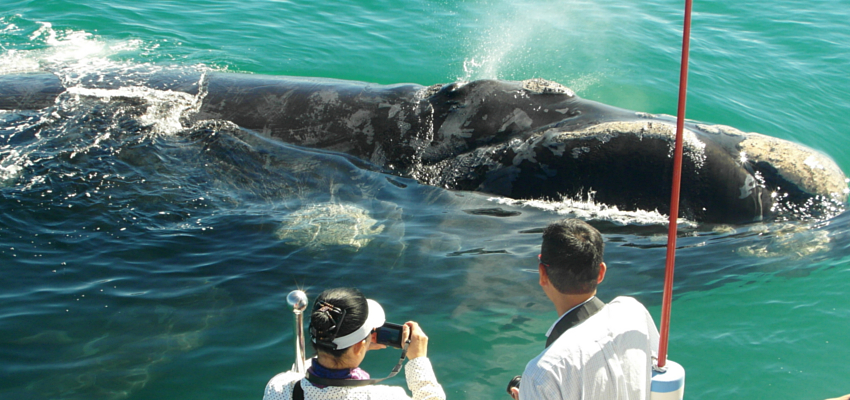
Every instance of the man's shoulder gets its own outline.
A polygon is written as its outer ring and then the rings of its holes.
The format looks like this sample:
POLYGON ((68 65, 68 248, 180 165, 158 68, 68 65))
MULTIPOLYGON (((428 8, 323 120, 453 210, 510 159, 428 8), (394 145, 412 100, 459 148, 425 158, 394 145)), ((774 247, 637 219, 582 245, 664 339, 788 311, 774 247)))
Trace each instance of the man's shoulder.
POLYGON ((528 363, 527 368, 538 368, 544 371, 563 370, 581 365, 587 357, 591 356, 596 350, 596 342, 599 337, 606 335, 606 332, 594 328, 590 325, 585 325, 589 320, 566 331, 548 347, 528 363))
POLYGON ((618 296, 606 304, 605 308, 609 313, 624 314, 634 313, 635 316, 648 314, 648 311, 645 306, 636 299, 628 296, 618 296))
POLYGON ((626 306, 631 307, 636 307, 645 308, 638 300, 633 297, 627 296, 618 296, 609 302, 608 305, 626 306))
MULTIPOLYGON (((623 329, 632 329, 636 326, 643 326, 648 324, 651 319, 647 310, 642 304, 633 297, 620 296, 608 302, 598 313, 590 316, 587 320, 563 333, 550 347, 558 358, 569 357, 580 358, 582 353, 592 353, 599 348, 598 342, 604 342, 613 335, 615 335, 623 329)), ((540 357, 545 355, 548 351, 543 352, 540 357)))
POLYGON ((620 296, 609 302, 600 314, 600 318, 593 322, 596 324, 601 324, 606 326, 610 329, 615 332, 625 329, 631 330, 638 326, 650 325, 654 325, 653 319, 648 310, 644 305, 634 298, 625 296, 620 296))

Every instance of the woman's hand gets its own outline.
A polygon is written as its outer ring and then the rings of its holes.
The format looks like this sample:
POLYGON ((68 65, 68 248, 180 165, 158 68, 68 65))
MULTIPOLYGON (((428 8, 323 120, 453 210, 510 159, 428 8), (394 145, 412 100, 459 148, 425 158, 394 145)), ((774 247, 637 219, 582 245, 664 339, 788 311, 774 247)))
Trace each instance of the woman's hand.
POLYGON ((372 337, 372 339, 369 344, 369 350, 376 350, 385 349, 387 346, 383 344, 377 344, 375 338, 374 339, 375 334, 373 332, 372 337))
POLYGON ((417 323, 412 321, 407 321, 403 327, 403 341, 411 340, 407 352, 407 358, 411 360, 420 357, 427 357, 427 350, 428 338, 417 323))

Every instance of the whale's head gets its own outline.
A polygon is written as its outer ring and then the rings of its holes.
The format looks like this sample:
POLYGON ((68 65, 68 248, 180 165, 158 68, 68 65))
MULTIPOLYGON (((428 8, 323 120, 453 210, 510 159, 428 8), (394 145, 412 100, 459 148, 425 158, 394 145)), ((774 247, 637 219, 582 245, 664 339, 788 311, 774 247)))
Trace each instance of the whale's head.
POLYGON ((734 147, 729 151, 738 157, 741 164, 747 165, 759 179, 761 184, 770 190, 773 201, 773 213, 779 215, 792 215, 797 218, 816 217, 820 218, 838 214, 843 211, 850 192, 847 185, 848 179, 833 159, 821 152, 798 143, 752 132, 746 133, 728 126, 696 124, 696 129, 706 135, 734 138, 734 147))
MULTIPOLYGON (((584 198, 628 211, 658 211, 664 213, 669 210, 675 140, 675 118, 642 114, 629 119, 574 125, 557 123, 536 130, 526 138, 481 147, 429 167, 426 182, 441 186, 480 191, 517 199, 537 199, 584 198)), ((848 196, 845 175, 829 157, 802 145, 754 133, 743 133, 729 128, 688 123, 684 132, 684 152, 679 215, 695 221, 714 223, 745 223, 775 219, 828 218, 842 212, 848 196)))

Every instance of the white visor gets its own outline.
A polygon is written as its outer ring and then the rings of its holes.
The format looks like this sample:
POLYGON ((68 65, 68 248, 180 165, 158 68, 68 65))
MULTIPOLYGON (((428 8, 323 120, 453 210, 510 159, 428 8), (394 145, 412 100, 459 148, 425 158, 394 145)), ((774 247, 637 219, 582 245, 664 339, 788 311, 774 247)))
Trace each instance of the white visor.
POLYGON ((333 343, 337 345, 337 350, 345 349, 363 340, 369 336, 373 329, 380 327, 385 324, 385 312, 379 303, 371 299, 367 299, 367 316, 366 320, 360 328, 349 334, 335 339, 333 343))

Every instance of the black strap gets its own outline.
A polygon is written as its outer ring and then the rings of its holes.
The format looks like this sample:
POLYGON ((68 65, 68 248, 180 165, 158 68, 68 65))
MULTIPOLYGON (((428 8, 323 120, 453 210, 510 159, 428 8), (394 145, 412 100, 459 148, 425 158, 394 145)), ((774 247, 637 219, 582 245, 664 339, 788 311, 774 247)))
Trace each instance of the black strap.
POLYGON ((327 386, 356 387, 372 385, 393 377, 402 369, 404 359, 411 341, 408 338, 404 343, 400 357, 398 362, 391 372, 387 377, 379 379, 355 380, 357 379, 332 379, 319 377, 311 374, 309 370, 306 373, 306 379, 311 383, 316 385, 327 386))
MULTIPOLYGON (((313 375, 308 371, 306 374, 306 379, 311 383, 315 385, 324 386, 352 387, 356 387, 372 385, 389 378, 360 380, 354 379, 338 379, 324 378, 313 375)), ((396 374, 392 374, 393 377, 396 374)))
POLYGON ((303 389, 301 385, 301 380, 299 380, 295 385, 293 388, 292 396, 292 400, 304 400, 304 393, 303 389))
POLYGON ((588 319, 590 317, 600 311, 606 304, 596 297, 593 297, 592 299, 577 307, 561 318, 554 328, 547 339, 546 344, 547 348, 559 338, 564 332, 588 319))

